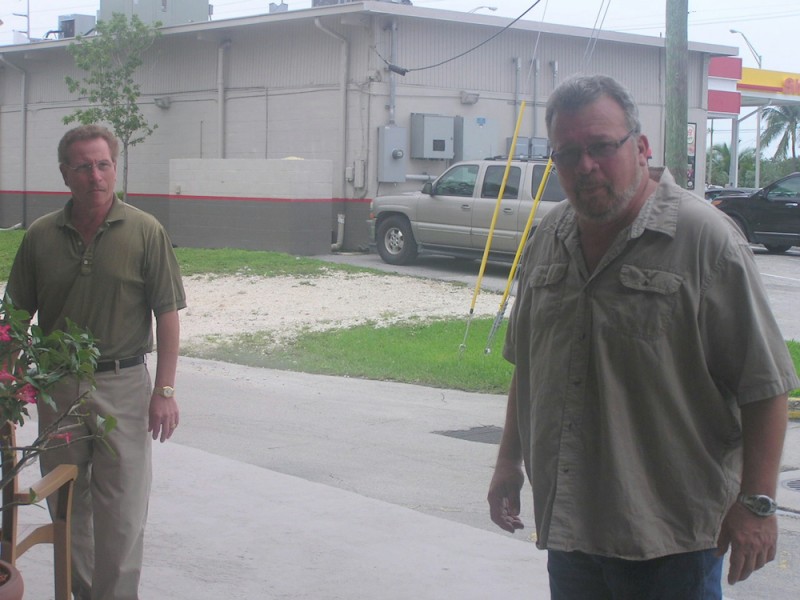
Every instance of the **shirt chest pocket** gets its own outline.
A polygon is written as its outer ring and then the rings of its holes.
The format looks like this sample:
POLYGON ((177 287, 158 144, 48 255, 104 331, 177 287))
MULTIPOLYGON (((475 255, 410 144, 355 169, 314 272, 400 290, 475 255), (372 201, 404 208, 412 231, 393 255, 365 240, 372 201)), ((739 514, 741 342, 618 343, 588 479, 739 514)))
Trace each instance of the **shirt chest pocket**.
POLYGON ((679 297, 679 291, 683 284, 683 277, 675 273, 625 264, 620 270, 617 290, 619 294, 612 295, 602 305, 601 311, 606 310, 608 325, 613 332, 642 339, 653 339, 660 336, 671 326, 679 297))
POLYGON ((531 274, 527 291, 530 301, 530 320, 535 327, 544 328, 553 326, 560 313, 563 300, 563 286, 567 273, 567 264, 556 263, 547 265, 537 266, 531 274))

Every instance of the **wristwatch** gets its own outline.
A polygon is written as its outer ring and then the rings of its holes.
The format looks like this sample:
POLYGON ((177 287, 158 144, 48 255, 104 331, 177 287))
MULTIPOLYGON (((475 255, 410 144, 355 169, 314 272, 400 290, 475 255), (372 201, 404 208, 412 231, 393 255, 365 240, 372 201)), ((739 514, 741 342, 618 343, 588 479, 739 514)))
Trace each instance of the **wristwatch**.
POLYGON ((777 503, 770 497, 766 495, 751 495, 739 494, 738 499, 739 502, 753 513, 761 517, 767 517, 775 514, 777 507, 777 503))
POLYGON ((170 386, 164 386, 153 389, 153 393, 161 396, 165 398, 172 398, 175 393, 174 387, 170 386))

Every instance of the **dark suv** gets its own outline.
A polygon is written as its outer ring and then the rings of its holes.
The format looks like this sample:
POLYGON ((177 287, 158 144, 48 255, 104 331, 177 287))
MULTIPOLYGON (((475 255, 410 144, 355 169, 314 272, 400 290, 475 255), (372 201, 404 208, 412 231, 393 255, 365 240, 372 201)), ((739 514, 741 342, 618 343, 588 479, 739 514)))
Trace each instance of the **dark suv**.
POLYGON ((795 172, 749 195, 721 195, 710 202, 731 217, 741 229, 749 242, 764 245, 770 253, 783 253, 793 246, 800 246, 800 172, 795 172))

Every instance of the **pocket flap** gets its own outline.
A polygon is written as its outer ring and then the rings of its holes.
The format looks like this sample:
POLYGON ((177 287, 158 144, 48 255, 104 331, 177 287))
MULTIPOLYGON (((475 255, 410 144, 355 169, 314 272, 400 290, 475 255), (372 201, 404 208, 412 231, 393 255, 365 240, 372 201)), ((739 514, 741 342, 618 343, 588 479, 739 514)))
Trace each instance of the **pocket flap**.
POLYGON ((683 282, 683 277, 674 273, 652 269, 647 269, 632 265, 623 265, 620 274, 620 282, 626 287, 639 291, 651 292, 665 294, 671 294, 677 292, 683 282))

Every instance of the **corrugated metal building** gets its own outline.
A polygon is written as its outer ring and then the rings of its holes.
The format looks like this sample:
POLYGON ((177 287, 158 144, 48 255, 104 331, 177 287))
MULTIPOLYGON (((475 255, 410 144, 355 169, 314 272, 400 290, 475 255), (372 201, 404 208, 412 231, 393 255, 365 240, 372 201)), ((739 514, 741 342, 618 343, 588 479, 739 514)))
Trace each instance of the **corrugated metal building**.
MULTIPOLYGON (((556 84, 576 73, 606 73, 626 83, 640 104, 644 129, 654 149, 653 165, 664 164, 665 39, 506 19, 487 15, 457 13, 386 2, 361 2, 204 23, 166 27, 138 74, 142 87, 141 105, 148 119, 159 127, 151 137, 130 151, 129 202, 150 211, 165 223, 177 244, 205 247, 238 246, 311 254, 327 251, 336 232, 337 214, 345 217, 344 249, 366 246, 368 200, 379 194, 419 188, 421 176, 439 174, 456 159, 506 153, 522 101, 527 103, 519 136, 544 139, 544 103, 556 84), (180 181, 170 181, 170 161, 185 159, 252 159, 255 170, 266 160, 290 157, 331 161, 330 198, 278 197, 261 179, 257 190, 242 184, 241 160, 230 174, 230 194, 186 193, 180 181), (409 71, 403 76, 387 68, 391 64, 409 71), (207 223, 201 236, 195 227, 198 219, 207 223), (317 225, 297 229, 298 222, 317 225)), ((0 226, 7 227, 61 206, 68 196, 56 165, 56 143, 66 129, 61 120, 84 102, 67 91, 64 76, 81 77, 66 49, 71 39, 0 47, 0 226)), ((689 121, 697 124, 697 156, 705 156, 708 58, 719 55, 736 55, 735 47, 691 43, 689 63, 689 121)), ((698 160, 695 182, 704 182, 704 160, 698 160)), ((227 189, 224 171, 220 174, 221 189, 227 189)))

